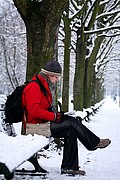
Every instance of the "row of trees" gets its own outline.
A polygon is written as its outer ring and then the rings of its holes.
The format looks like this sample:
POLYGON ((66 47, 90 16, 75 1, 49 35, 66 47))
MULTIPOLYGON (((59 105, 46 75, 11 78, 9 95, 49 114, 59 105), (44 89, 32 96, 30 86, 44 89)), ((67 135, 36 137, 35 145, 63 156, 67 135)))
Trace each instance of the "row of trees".
MULTIPOLYGON (((74 32, 76 38, 70 40, 71 36, 65 36, 66 43, 65 46, 66 49, 73 48, 75 55, 75 68, 74 85, 73 89, 74 101, 74 108, 77 110, 81 109, 84 107, 88 107, 103 98, 103 81, 102 77, 103 71, 109 59, 108 55, 109 55, 113 48, 115 43, 117 43, 120 39, 118 39, 120 30, 119 32, 120 25, 117 25, 120 19, 120 1, 104 1, 96 0, 94 1, 78 1, 78 3, 74 3, 77 1, 70 1, 72 5, 69 6, 68 12, 63 19, 64 21, 64 28, 66 32, 65 34, 74 32), (67 48, 66 46, 67 43, 67 48)), ((63 96, 64 100, 63 102, 65 106, 67 106, 69 93, 66 87, 66 82, 69 75, 67 74, 68 70, 67 64, 68 66, 70 61, 68 56, 65 51, 64 64, 66 60, 66 66, 64 66, 64 79, 66 76, 66 81, 63 81, 63 96), (66 96, 66 102, 64 101, 66 96)))
POLYGON ((103 98, 103 73, 108 61, 109 61, 109 56, 112 51, 114 44, 119 42, 119 36, 120 8, 120 4, 119 0, 106 0, 108 1, 100 0, 85 0, 87 1, 79 0, 59 0, 54 2, 51 0, 45 0, 39 1, 35 0, 31 1, 27 0, 13 0, 14 4, 15 5, 25 24, 26 29, 27 41, 27 66, 26 77, 28 81, 34 73, 38 73, 40 71, 40 67, 43 67, 44 63, 51 59, 59 60, 63 66, 63 70, 62 97, 62 105, 64 110, 67 111, 69 106, 69 102, 70 88, 72 88, 73 95, 74 109, 78 110, 82 110, 83 107, 88 107, 93 104, 99 101, 103 98))

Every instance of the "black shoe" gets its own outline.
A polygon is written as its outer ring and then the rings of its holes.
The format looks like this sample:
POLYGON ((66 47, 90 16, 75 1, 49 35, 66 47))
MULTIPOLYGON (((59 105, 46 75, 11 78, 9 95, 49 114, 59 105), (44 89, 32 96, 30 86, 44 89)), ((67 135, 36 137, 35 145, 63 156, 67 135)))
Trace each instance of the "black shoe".
POLYGON ((83 170, 78 170, 66 169, 62 168, 61 170, 61 174, 72 175, 72 176, 79 175, 85 175, 87 173, 83 170))
POLYGON ((44 173, 48 173, 48 171, 47 171, 40 166, 39 167, 34 169, 36 170, 34 171, 44 173))

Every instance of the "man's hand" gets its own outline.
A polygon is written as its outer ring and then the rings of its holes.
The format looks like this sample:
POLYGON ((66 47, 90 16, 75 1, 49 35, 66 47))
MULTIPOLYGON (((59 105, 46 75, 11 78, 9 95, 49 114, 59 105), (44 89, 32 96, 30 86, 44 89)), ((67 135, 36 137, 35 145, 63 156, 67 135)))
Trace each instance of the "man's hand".
POLYGON ((62 122, 64 118, 63 119, 64 115, 64 112, 57 112, 56 115, 55 122, 62 122))

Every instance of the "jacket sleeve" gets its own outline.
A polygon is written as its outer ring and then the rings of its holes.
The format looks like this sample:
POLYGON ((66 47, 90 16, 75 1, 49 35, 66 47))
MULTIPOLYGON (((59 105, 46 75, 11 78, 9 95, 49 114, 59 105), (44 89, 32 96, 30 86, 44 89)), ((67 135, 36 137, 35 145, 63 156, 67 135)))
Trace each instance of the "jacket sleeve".
POLYGON ((35 82, 30 83, 24 90, 23 97, 24 101, 25 100, 24 104, 25 104, 27 109, 28 117, 31 117, 33 119, 37 119, 37 121, 41 120, 54 121, 55 117, 55 113, 53 112, 49 112, 48 109, 50 105, 50 103, 46 97, 45 96, 43 92, 41 92, 39 85, 35 82))

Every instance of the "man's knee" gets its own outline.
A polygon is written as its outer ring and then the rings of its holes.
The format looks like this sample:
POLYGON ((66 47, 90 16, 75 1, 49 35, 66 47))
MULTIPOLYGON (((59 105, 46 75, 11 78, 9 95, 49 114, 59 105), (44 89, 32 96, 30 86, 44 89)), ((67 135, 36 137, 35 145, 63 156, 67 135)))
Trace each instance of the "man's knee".
POLYGON ((69 136, 76 137, 76 132, 74 128, 72 127, 71 127, 66 131, 66 135, 69 136))

